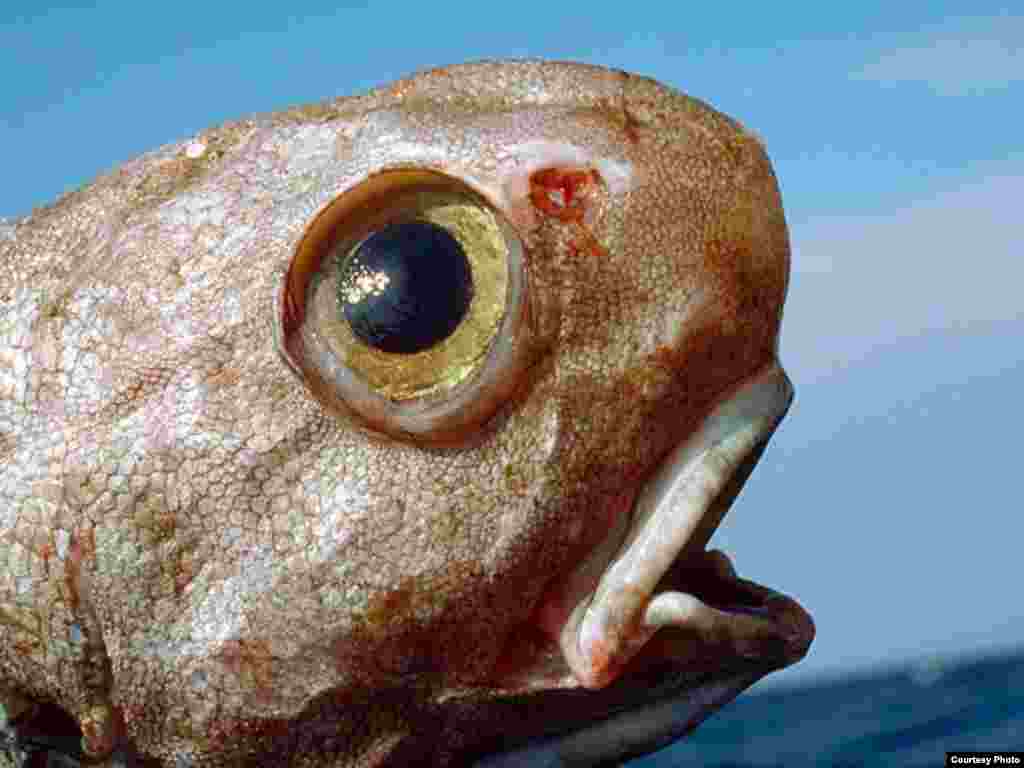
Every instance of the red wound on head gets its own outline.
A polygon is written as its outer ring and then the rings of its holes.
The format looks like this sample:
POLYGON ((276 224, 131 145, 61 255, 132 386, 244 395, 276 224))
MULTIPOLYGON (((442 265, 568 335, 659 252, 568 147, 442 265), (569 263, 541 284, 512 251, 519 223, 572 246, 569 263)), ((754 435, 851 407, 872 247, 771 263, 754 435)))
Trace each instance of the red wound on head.
POLYGON ((547 168, 533 173, 530 178, 531 200, 536 208, 547 215, 563 221, 583 221, 583 202, 581 193, 597 180, 596 171, 577 169, 547 168))
POLYGON ((571 243, 574 252, 587 251, 596 257, 606 255, 606 250, 584 224, 585 201, 588 191, 602 180, 599 174, 595 169, 546 168, 535 172, 530 177, 530 198, 534 207, 544 215, 562 222, 576 225, 579 229, 579 242, 571 243))

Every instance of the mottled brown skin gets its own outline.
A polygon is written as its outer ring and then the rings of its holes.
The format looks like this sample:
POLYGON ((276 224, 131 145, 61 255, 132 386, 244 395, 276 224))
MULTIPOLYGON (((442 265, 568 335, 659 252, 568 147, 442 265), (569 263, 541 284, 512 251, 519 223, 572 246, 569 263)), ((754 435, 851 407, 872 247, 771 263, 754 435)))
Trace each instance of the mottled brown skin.
POLYGON ((359 96, 224 125, 139 158, 16 223, 0 242, 0 679, 9 696, 56 703, 74 715, 96 755, 124 742, 169 767, 182 755, 200 764, 371 766, 444 763, 511 719, 570 718, 556 698, 516 699, 510 673, 553 664, 581 723, 601 710, 590 692, 575 689, 535 614, 544 591, 600 536, 616 503, 734 386, 773 361, 788 273, 787 234, 774 175, 759 140, 708 106, 639 76, 576 64, 506 62, 471 64, 426 72, 359 96), (282 282, 298 243, 318 210, 368 175, 398 165, 431 168, 468 181, 513 223, 526 248, 531 362, 489 418, 435 446, 379 435, 291 370, 275 340, 282 282), (583 162, 515 160, 511 145, 544 140, 580 147, 583 162), (624 184, 585 159, 593 154, 632 168, 624 184), (546 201, 536 191, 546 186, 570 193, 546 201))

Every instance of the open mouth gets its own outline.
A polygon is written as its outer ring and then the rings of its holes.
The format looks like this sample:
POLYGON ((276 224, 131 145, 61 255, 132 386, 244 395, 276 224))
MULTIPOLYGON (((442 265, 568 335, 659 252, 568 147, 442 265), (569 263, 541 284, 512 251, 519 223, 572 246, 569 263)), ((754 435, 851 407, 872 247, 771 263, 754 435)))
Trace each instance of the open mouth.
POLYGON ((774 363, 719 402, 696 431, 671 451, 635 498, 631 515, 621 515, 615 529, 595 548, 568 582, 574 607, 560 630, 559 645, 577 680, 586 687, 601 688, 608 684, 663 629, 680 629, 706 639, 731 642, 736 653, 744 656, 777 628, 753 606, 738 610, 753 595, 725 601, 721 584, 738 583, 727 560, 706 554, 704 548, 745 481, 792 400, 792 387, 784 371, 774 363), (710 557, 712 569, 717 569, 719 586, 710 591, 710 602, 701 598, 700 583, 708 585, 706 560, 710 557), (694 583, 694 573, 705 576, 694 583))
POLYGON ((574 570, 546 593, 539 623, 562 651, 544 670, 534 669, 512 684, 540 712, 542 700, 561 702, 553 731, 538 717, 520 739, 509 738, 480 765, 602 765, 649 752, 683 735, 758 679, 803 658, 814 636, 813 620, 796 601, 759 584, 739 578, 727 556, 704 548, 742 487, 792 400, 792 386, 783 370, 774 363, 722 399, 693 434, 673 449, 635 496, 604 538, 574 570))
POLYGON ((571 688, 524 693, 515 701, 502 702, 500 736, 484 740, 463 757, 475 768, 582 766, 619 766, 623 761, 653 752, 681 738, 763 676, 798 661, 807 651, 815 633, 812 619, 794 600, 766 587, 737 577, 728 559, 717 551, 686 561, 676 561, 658 585, 658 592, 680 592, 695 601, 687 620, 663 627, 625 664, 617 678, 599 691, 571 688))

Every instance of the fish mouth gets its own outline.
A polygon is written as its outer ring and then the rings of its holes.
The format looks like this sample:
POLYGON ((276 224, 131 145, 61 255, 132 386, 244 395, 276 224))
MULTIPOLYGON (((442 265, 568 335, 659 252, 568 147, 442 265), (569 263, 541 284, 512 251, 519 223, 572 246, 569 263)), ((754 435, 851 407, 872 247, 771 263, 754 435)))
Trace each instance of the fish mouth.
POLYGON ((568 687, 556 690, 522 692, 514 702, 502 702, 499 738, 484 739, 463 757, 473 768, 511 768, 515 766, 619 766, 626 760, 648 754, 678 740, 765 675, 796 662, 805 655, 814 637, 814 621, 795 600, 754 582, 738 578, 727 556, 714 550, 686 560, 676 560, 658 584, 658 594, 677 593, 693 601, 685 621, 679 622, 678 606, 672 607, 670 624, 664 625, 626 662, 616 678, 600 690, 568 687))
POLYGON ((783 369, 774 362, 721 398, 697 429, 671 451, 617 517, 606 537, 564 578, 549 587, 539 609, 537 624, 560 648, 559 659, 509 682, 537 713, 556 708, 556 717, 524 716, 521 738, 509 734, 509 717, 503 720, 503 746, 488 753, 479 765, 617 765, 621 760, 650 752, 678 738, 766 674, 796 662, 806 654, 816 632, 812 618, 795 600, 760 584, 740 578, 726 554, 704 548, 747 479, 793 399, 793 388, 783 369))
MULTIPOLYGON (((588 688, 602 688, 616 679, 637 653, 651 654, 650 643, 661 630, 676 630, 718 643, 729 642, 732 652, 741 657, 758 656, 760 647, 770 638, 777 638, 784 630, 761 603, 767 596, 742 586, 725 555, 704 552, 705 547, 747 479, 793 399, 793 388, 781 366, 773 363, 719 400, 697 429, 670 452, 635 496, 630 515, 621 515, 607 537, 589 554, 564 584, 569 593, 561 596, 562 605, 574 605, 559 633, 559 645, 568 664, 579 683, 588 688)), ((809 642, 804 628, 787 642, 799 659, 809 642)))

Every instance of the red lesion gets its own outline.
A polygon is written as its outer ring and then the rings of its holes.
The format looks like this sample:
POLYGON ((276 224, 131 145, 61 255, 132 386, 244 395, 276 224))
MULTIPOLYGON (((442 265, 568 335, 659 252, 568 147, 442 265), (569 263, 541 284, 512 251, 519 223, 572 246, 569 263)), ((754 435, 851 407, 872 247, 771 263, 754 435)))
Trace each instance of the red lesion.
POLYGON ((607 250, 588 228, 584 220, 586 204, 592 193, 601 183, 600 174, 594 169, 586 169, 551 167, 534 172, 530 177, 530 200, 535 209, 545 216, 575 227, 577 237, 569 243, 573 256, 585 251, 598 257, 607 255, 607 250))
POLYGON ((583 194, 589 186, 598 180, 596 171, 555 168, 546 168, 532 174, 530 178, 530 197, 535 207, 547 215, 563 221, 583 221, 583 194))

